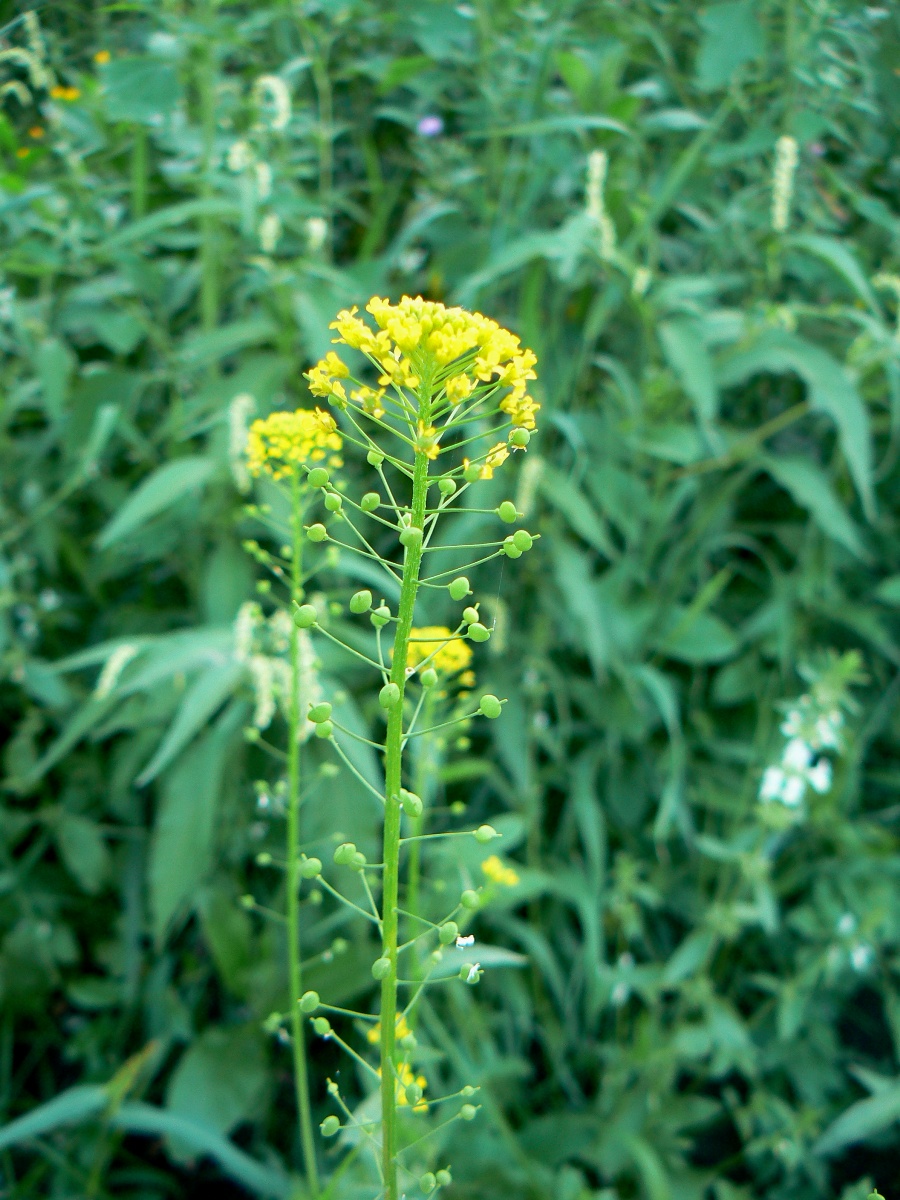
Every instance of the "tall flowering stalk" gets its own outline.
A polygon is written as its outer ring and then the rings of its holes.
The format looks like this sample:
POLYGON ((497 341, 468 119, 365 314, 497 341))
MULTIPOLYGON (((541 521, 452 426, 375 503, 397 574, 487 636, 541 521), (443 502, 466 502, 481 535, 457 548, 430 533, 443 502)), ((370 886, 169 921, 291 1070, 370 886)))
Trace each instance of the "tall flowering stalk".
MULTIPOLYGON (((427 792, 427 755, 411 755, 411 738, 438 745, 443 729, 466 726, 474 716, 499 717, 503 702, 491 694, 470 701, 472 645, 491 637, 463 572, 499 556, 515 559, 532 547, 533 537, 524 528, 483 544, 440 547, 433 539, 442 516, 461 510, 461 496, 528 445, 539 406, 528 392, 537 358, 512 334, 484 316, 406 296, 396 305, 375 297, 367 304, 375 329, 352 310, 341 312, 334 323, 337 343, 354 351, 360 378, 332 351, 307 374, 311 391, 335 409, 274 414, 250 427, 247 465, 252 474, 266 473, 289 490, 292 503, 290 594, 294 627, 288 758, 287 909, 291 998, 290 1024, 303 1143, 310 1191, 317 1194, 318 1179, 311 1131, 303 1016, 310 1015, 316 1033, 341 1045, 378 1091, 381 1117, 373 1123, 352 1112, 335 1081, 328 1088, 341 1114, 327 1114, 320 1127, 327 1137, 346 1127, 372 1147, 385 1200, 431 1193, 451 1181, 447 1167, 413 1171, 409 1150, 428 1168, 428 1155, 411 1123, 448 1100, 468 1100, 476 1091, 468 1086, 450 1097, 425 1098, 426 1080, 414 1067, 413 1015, 445 954, 467 949, 475 939, 459 931, 482 902, 479 891, 469 886, 440 921, 422 915, 420 850, 431 838, 471 836, 484 845, 499 835, 492 829, 430 831, 430 817, 416 788, 427 792), (340 643, 374 670, 386 729, 378 747, 384 763, 384 791, 362 776, 344 749, 347 738, 360 737, 336 721, 330 702, 305 703, 300 691, 299 630, 340 642, 304 595, 303 541, 334 544, 374 562, 400 590, 395 611, 365 588, 349 598, 350 614, 368 618, 375 633, 370 655, 340 643), (371 864, 351 841, 336 847, 334 864, 358 876, 360 904, 325 877, 321 860, 301 855, 299 835, 301 722, 306 721, 384 807, 382 863, 371 864), (299 894, 304 879, 311 880, 371 923, 380 942, 371 973, 380 986, 376 1012, 352 1013, 301 989, 299 894), (348 446, 362 453, 379 477, 380 489, 353 499, 341 475, 331 478, 348 446), (466 604, 461 614, 445 626, 417 626, 417 598, 424 587, 443 593, 447 604, 466 604), (323 1013, 336 1012, 368 1024, 368 1034, 359 1051, 341 1037, 323 1013), (423 571, 430 555, 438 551, 466 559, 451 570, 423 571), (313 506, 322 504, 321 519, 307 522, 313 506), (367 1057, 377 1045, 377 1064, 367 1057)), ((511 500, 494 509, 471 509, 511 525, 521 517, 511 500)), ((470 954, 459 961, 460 980, 474 985, 482 972, 470 954)), ((449 1121, 474 1119, 477 1106, 463 1102, 449 1121)))

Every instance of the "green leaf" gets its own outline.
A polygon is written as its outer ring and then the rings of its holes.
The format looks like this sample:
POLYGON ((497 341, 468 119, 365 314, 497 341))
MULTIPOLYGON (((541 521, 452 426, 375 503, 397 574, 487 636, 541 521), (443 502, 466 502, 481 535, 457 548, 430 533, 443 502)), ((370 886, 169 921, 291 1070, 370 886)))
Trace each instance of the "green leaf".
POLYGON ((656 648, 668 657, 697 665, 722 661, 733 656, 741 646, 737 636, 722 619, 708 612, 697 613, 685 620, 688 610, 676 607, 672 611, 671 629, 658 642, 656 648))
POLYGON ((175 67, 151 56, 128 56, 115 59, 102 67, 100 72, 101 94, 107 118, 112 121, 133 121, 151 125, 156 119, 173 111, 182 100, 182 90, 175 67))
POLYGON ((762 30, 758 20, 754 0, 730 0, 711 6, 698 16, 698 20, 703 30, 703 36, 698 50, 696 64, 696 84, 703 91, 710 91, 729 86, 738 72, 748 64, 763 56, 765 46, 762 30))
POLYGON ((247 348, 272 340, 277 331, 272 321, 265 317, 253 317, 225 325, 212 331, 195 333, 186 338, 179 349, 177 357, 180 365, 186 368, 196 368, 209 365, 247 348))
POLYGON ((214 459, 198 456, 188 456, 163 465, 146 478, 128 498, 122 507, 97 536, 97 549, 104 550, 134 533, 151 519, 172 506, 184 496, 202 486, 215 469, 214 459))
POLYGON ((71 1088, 6 1125, 0 1128, 0 1152, 10 1147, 43 1135, 70 1124, 80 1123, 100 1113, 109 1101, 106 1089, 99 1085, 82 1085, 71 1088))
POLYGON ((233 693, 245 671, 244 664, 230 660, 207 668, 189 687, 175 716, 160 745, 150 761, 135 781, 137 786, 143 787, 163 771, 188 744, 233 693))
POLYGON ((772 329, 764 332, 752 347, 729 356, 719 364, 717 374, 720 387, 732 386, 762 372, 782 373, 794 372, 807 384, 810 407, 829 416, 836 425, 845 458, 868 518, 873 520, 875 512, 871 437, 868 413, 856 388, 846 370, 823 349, 785 331, 772 329))
POLYGON ((869 557, 855 526, 833 491, 823 470, 811 459, 796 457, 765 457, 762 465, 775 481, 787 490, 798 505, 806 509, 825 534, 832 538, 858 557, 865 560, 869 557))
POLYGON ((692 402, 698 421, 701 425, 707 425, 716 418, 718 403, 717 391, 711 358, 695 322, 688 318, 679 318, 662 322, 659 327, 660 338, 666 358, 692 402))
POLYGON ((98 825, 83 815, 63 812, 56 823, 54 830, 57 844, 66 867, 74 876, 84 891, 93 894, 99 891, 109 874, 110 858, 106 844, 98 825))
POLYGON ((836 1154, 855 1143, 868 1140, 879 1134, 900 1119, 900 1084, 896 1083, 892 1087, 853 1104, 828 1126, 814 1147, 814 1153, 821 1156, 828 1156, 836 1154))
POLYGON ((893 606, 900 607, 900 575, 893 575, 881 581, 875 590, 874 595, 881 603, 893 606))
POLYGON ((563 514, 572 529, 590 545, 609 559, 618 558, 618 553, 601 518, 597 514, 588 498, 572 480, 548 464, 543 464, 539 484, 542 494, 549 504, 563 514))
POLYGON ((673 987, 694 975, 704 964, 715 941, 715 935, 711 930, 698 929, 684 939, 667 961, 662 974, 662 984, 666 987, 673 987))
POLYGON ((806 251, 832 266, 845 280, 859 299, 863 301, 873 314, 881 316, 881 309, 876 296, 866 276, 848 245, 835 238, 811 234, 798 234, 790 237, 787 244, 792 248, 806 251))
POLYGON ((146 217, 125 226, 98 246, 97 251, 100 256, 108 255, 130 245, 150 240, 158 234, 174 226, 198 220, 203 217, 218 216, 235 218, 239 215, 237 206, 233 202, 216 197, 181 202, 157 211, 146 217))

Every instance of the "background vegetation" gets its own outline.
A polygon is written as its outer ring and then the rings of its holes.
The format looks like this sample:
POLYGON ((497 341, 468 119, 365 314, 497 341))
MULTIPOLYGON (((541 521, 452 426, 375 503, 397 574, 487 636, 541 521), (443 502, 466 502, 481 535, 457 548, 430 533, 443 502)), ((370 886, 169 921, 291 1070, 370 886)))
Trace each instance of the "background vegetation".
MULTIPOLYGON (((339 306, 406 292, 476 307, 515 329, 539 355, 542 432, 495 498, 513 494, 543 538, 515 570, 477 581, 493 594, 497 633, 475 662, 479 683, 510 700, 501 719, 445 753, 439 788, 470 820, 493 819, 518 878, 479 916, 479 938, 528 958, 428 1010, 435 1073, 482 1086, 483 1112, 450 1147, 457 1200, 667 1200, 863 1196, 873 1181, 890 1197, 900 1185, 900 861, 898 788, 900 343, 896 323, 900 261, 900 22, 895 11, 842 0, 602 0, 235 3, 59 0, 30 22, 5 5, 0 183, 0 725, 4 740, 0 829, 0 1109, 0 1145, 0 1194, 7 1197, 289 1196, 298 1161, 287 1050, 263 1026, 287 1000, 280 927, 240 901, 278 905, 279 878, 257 858, 281 844, 277 767, 245 735, 256 697, 232 624, 264 575, 241 545, 257 536, 240 456, 241 429, 252 414, 311 402, 300 373, 330 347, 327 323, 339 306), (831 787, 794 809, 757 800, 762 773, 783 751, 779 711, 825 671, 825 651, 858 652, 862 662, 831 787), (800 145, 790 229, 772 231, 771 190, 776 138, 785 134, 800 145), (608 152, 604 208, 585 201, 589 153, 608 152)), ((315 895, 304 907, 310 985, 365 1005, 372 954, 315 895)), ((304 833, 309 845, 338 829, 364 846, 375 830, 352 776, 311 773, 304 833)), ((371 700, 323 649, 319 670, 344 692, 344 721, 375 720, 371 700)), ((339 609, 361 578, 339 561, 322 585, 339 609)), ((335 1062, 318 1050, 318 1103, 335 1062)))

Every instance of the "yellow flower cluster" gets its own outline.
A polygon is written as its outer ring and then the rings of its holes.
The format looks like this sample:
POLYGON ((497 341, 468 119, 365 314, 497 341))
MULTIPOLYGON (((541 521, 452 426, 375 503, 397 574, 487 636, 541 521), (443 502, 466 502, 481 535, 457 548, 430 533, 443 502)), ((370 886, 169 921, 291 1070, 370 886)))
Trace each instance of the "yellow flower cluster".
MULTIPOLYGON (((509 455, 509 450, 506 443, 500 442, 495 445, 487 454, 481 466, 480 472, 478 477, 483 480, 492 478, 494 470, 505 462, 509 455)), ((464 459, 464 468, 468 468, 470 464, 468 459, 464 459)))
POLYGON ((503 886, 512 887, 519 883, 520 877, 514 869, 503 864, 502 860, 496 855, 492 855, 482 862, 482 870, 488 880, 503 886))
POLYGON ((452 637, 450 629, 444 627, 424 627, 411 629, 408 653, 408 665, 413 668, 433 654, 428 664, 436 670, 451 674, 465 669, 471 661, 472 653, 470 645, 460 637, 452 637))
POLYGON ((314 410, 300 409, 293 412, 279 411, 266 418, 257 420, 250 426, 247 445, 247 467, 251 474, 258 475, 264 472, 276 480, 287 477, 297 468, 305 464, 327 464, 330 468, 343 465, 339 453, 342 448, 342 440, 333 417, 319 408, 314 410))
MULTIPOLYGON (((402 1106, 408 1105, 407 1089, 415 1083, 423 1092, 427 1086, 427 1081, 424 1075, 415 1075, 409 1063, 401 1062, 397 1068, 397 1104, 402 1106)), ((396 1025, 396 1038, 398 1042, 412 1033, 404 1016, 400 1014, 397 1018, 396 1025)), ((377 1045, 380 1039, 381 1029, 381 1022, 377 1022, 368 1030, 367 1039, 372 1045, 377 1045)), ((413 1106, 412 1111, 418 1113, 427 1111, 428 1103, 423 1097, 413 1106)), ((382 1072, 379 1067, 378 1074, 382 1072)))

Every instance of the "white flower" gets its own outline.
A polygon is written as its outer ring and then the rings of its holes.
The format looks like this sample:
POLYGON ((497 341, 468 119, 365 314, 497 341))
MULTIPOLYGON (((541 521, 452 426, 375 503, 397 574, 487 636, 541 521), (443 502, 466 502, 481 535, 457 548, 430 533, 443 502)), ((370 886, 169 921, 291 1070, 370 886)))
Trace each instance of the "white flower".
POLYGON ((832 767, 830 761, 823 758, 807 772, 806 778, 811 787, 819 794, 824 794, 830 790, 832 779, 832 767))
POLYGON ((264 201, 271 195, 273 174, 271 166, 266 162, 257 162, 254 167, 257 196, 260 201, 264 201))
POLYGON ((259 729, 267 729, 275 713, 274 676, 272 660, 264 655, 254 655, 249 658, 248 664, 255 692, 256 706, 253 718, 253 725, 259 729))
POLYGON ((281 221, 277 214, 270 212, 263 217, 258 232, 261 249, 267 254, 271 254, 275 249, 281 234, 281 221))
POLYGON ((249 393, 239 393, 233 397, 228 410, 229 440, 229 458, 232 474, 239 492, 245 493, 250 490, 251 480, 245 459, 248 433, 249 418, 255 412, 256 404, 254 397, 249 393))
POLYGON ((798 145, 795 138, 788 136, 781 136, 776 143, 776 158, 773 176, 772 191, 771 224, 773 231, 783 232, 788 229, 794 184, 794 178, 798 160, 798 145))
POLYGON ((788 807, 796 807, 802 802, 805 792, 806 786, 804 778, 799 775, 791 775, 786 777, 782 787, 780 799, 788 807))
POLYGON ((816 721, 814 733, 816 748, 827 749, 839 749, 839 732, 843 723, 843 717, 840 711, 836 710, 821 717, 816 721))
POLYGON ((843 936, 848 936, 855 932, 857 925, 857 920, 854 914, 850 912, 845 912, 839 919, 836 926, 837 932, 843 936))
POLYGON ((616 243, 616 231, 605 205, 604 189, 608 166, 608 157, 605 151, 599 150, 591 153, 588 158, 586 197, 586 209, 589 217, 598 227, 600 235, 600 255, 603 260, 610 260, 614 255, 616 243))
POLYGON ((770 766, 764 771, 759 794, 761 800, 776 800, 781 799, 782 790, 787 777, 784 771, 780 767, 770 766))
POLYGON ((248 143, 244 140, 237 140, 230 146, 227 156, 227 162, 229 169, 233 172, 238 173, 248 168, 253 160, 253 153, 248 143))
POLYGON ((857 972, 862 972, 871 964, 874 954, 872 947, 864 943, 858 943, 850 950, 850 960, 853 967, 857 972))
POLYGON ((291 98, 286 84, 278 75, 266 74, 261 76, 254 82, 253 97, 256 103, 265 110, 268 125, 274 131, 281 131, 288 125, 291 115, 291 98))
POLYGON ((800 738, 792 738, 785 747, 782 756, 782 766, 788 770, 799 771, 805 771, 812 761, 813 753, 809 745, 800 738))
POLYGON ((242 604, 235 618, 233 626, 234 646, 234 658, 240 662, 247 661, 252 653, 255 633, 262 620, 262 614, 259 604, 254 601, 248 601, 242 604))
POLYGON ((652 281, 652 273, 646 266, 638 266, 635 270, 632 279, 632 294, 639 297, 644 295, 647 291, 652 281))
POLYGON ((305 223, 308 253, 315 253, 323 247, 327 239, 328 233, 328 223, 323 217, 314 216, 307 219, 305 223))
POLYGON ((474 935, 459 935, 456 939, 456 944, 457 948, 462 948, 470 946, 474 944, 474 935))
POLYGON ((106 661, 99 677, 94 693, 94 698, 98 700, 107 697, 114 689, 124 668, 139 653, 139 647, 130 643, 123 643, 114 649, 106 661))
POLYGON ((480 976, 480 963, 470 964, 466 980, 467 983, 472 983, 477 982, 480 976))

